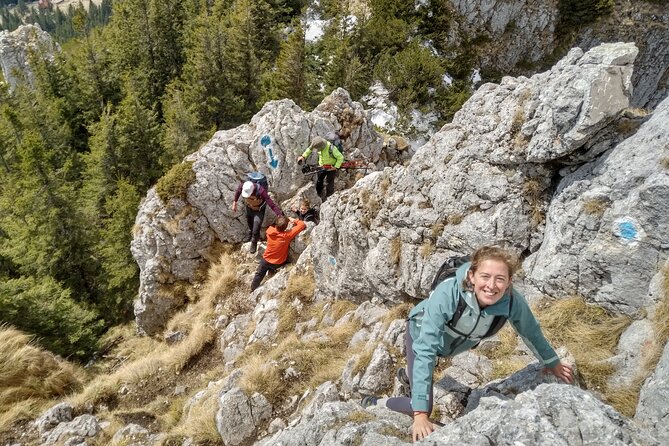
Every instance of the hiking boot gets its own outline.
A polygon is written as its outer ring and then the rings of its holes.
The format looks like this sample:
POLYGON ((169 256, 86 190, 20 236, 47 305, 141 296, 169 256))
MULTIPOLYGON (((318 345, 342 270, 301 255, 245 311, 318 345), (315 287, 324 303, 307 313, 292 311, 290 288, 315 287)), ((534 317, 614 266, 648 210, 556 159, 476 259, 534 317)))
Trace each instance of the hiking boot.
POLYGON ((250 249, 250 253, 252 254, 256 253, 257 247, 257 240, 256 242, 255 240, 251 242, 250 249))
POLYGON ((378 397, 370 395, 363 397, 360 403, 363 408, 367 408, 371 406, 375 406, 376 405, 378 401, 378 397))
POLYGON ((411 389, 409 379, 405 368, 399 368, 396 372, 396 377, 400 384, 400 392, 407 397, 411 397, 411 389))
POLYGON ((396 374, 396 376, 399 382, 404 386, 409 387, 410 385, 409 379, 405 368, 401 368, 397 369, 396 374))

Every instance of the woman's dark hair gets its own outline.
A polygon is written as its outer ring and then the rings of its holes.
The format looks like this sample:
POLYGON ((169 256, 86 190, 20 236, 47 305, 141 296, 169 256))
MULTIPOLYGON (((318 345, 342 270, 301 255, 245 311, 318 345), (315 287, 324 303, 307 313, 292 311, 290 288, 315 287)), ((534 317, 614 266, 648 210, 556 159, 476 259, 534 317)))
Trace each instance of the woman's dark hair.
POLYGON ((307 208, 310 208, 310 201, 306 198, 302 198, 300 201, 300 206, 303 206, 307 208))
POLYGON ((289 222, 288 218, 283 215, 276 217, 276 219, 274 225, 278 231, 285 231, 287 227, 289 222))

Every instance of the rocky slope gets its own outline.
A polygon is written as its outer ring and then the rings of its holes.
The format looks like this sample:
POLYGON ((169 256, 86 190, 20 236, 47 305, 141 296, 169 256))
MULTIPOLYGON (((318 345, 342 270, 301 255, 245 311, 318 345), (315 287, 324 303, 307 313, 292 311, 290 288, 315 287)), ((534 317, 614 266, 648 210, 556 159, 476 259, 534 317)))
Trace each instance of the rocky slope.
MULTIPOLYGON (((530 296, 565 297, 576 293, 617 313, 626 313, 638 318, 621 338, 618 356, 610 362, 619 370, 613 375, 633 377, 640 360, 634 356, 655 336, 645 316, 666 296, 667 220, 661 210, 667 207, 669 98, 661 103, 651 116, 643 116, 629 109, 636 47, 632 44, 606 44, 586 52, 576 49, 549 71, 529 78, 504 78, 500 85, 484 84, 456 116, 403 166, 397 165, 373 172, 332 196, 321 208, 322 222, 311 233, 294 270, 279 273, 246 298, 249 310, 219 317, 216 324, 221 355, 230 373, 225 379, 211 384, 218 398, 217 430, 224 444, 243 444, 259 440, 263 444, 404 444, 410 419, 381 410, 362 411, 353 401, 361 394, 399 391, 391 373, 401 356, 404 326, 401 315, 393 316, 392 306, 425 294, 435 270, 446 257, 490 242, 505 245, 526 257, 519 286, 530 296), (251 345, 268 347, 295 341, 294 349, 322 349, 337 343, 337 331, 354 322, 357 331, 340 347, 351 349, 350 357, 339 377, 309 391, 277 400, 270 394, 246 393, 238 359, 251 345), (286 311, 300 312, 305 302, 281 300, 294 275, 312 271, 317 279, 314 299, 325 303, 317 317, 281 327, 286 311), (342 315, 335 310, 333 300, 356 302, 356 309, 342 315), (361 348, 369 353, 368 363, 360 370, 361 348)), ((244 234, 243 222, 228 211, 233 188, 244 171, 256 167, 267 170, 278 200, 286 205, 312 187, 290 162, 312 136, 350 123, 332 110, 355 110, 357 126, 349 143, 380 167, 389 162, 360 108, 340 89, 309 115, 287 100, 268 104, 247 126, 217 134, 212 141, 191 157, 197 180, 188 188, 187 201, 173 200, 165 205, 152 190, 140 210, 133 250, 142 268, 142 296, 138 304, 138 327, 146 332, 157 332, 173 311, 173 297, 150 292, 174 280, 165 271, 182 280, 196 282, 196 266, 207 262, 204 253, 216 240, 238 242, 244 234), (263 167, 266 155, 257 141, 270 133, 282 166, 278 173, 263 167)), ((625 418, 582 389, 549 383, 521 346, 514 353, 528 368, 502 381, 492 382, 491 361, 476 353, 455 357, 437 386, 436 401, 446 425, 422 443, 507 444, 551 438, 551 444, 599 444, 604 431, 610 444, 660 444, 666 433, 661 420, 667 413, 662 396, 666 390, 666 353, 641 394, 636 422, 625 418)), ((301 377, 299 367, 289 354, 265 361, 259 370, 281 373, 288 384, 301 377)), ((194 397, 189 406, 204 404, 194 397)))

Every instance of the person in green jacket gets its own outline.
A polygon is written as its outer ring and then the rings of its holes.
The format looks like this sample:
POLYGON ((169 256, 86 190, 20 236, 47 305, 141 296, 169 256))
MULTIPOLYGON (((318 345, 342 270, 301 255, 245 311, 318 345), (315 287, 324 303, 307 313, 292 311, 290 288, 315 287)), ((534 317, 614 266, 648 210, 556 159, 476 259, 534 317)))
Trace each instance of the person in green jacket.
POLYGON ((463 264, 456 272, 455 277, 448 278, 438 285, 426 300, 422 301, 409 312, 405 339, 407 366, 406 372, 411 390, 411 397, 400 397, 380 399, 373 397, 364 397, 362 403, 365 407, 374 404, 384 405, 390 409, 413 416, 413 435, 414 441, 424 438, 435 429, 428 418, 432 410, 433 400, 433 373, 437 357, 453 356, 476 347, 482 338, 488 331, 496 316, 504 316, 534 354, 553 375, 570 384, 573 380, 573 373, 570 366, 562 362, 546 339, 524 296, 511 286, 513 276, 517 263, 509 253, 499 247, 482 247, 473 253, 471 262, 463 264), (464 299, 466 307, 454 328, 447 325, 455 313, 460 297, 464 299), (464 334, 458 334, 453 328, 464 334))
POLYGON ((316 190, 319 197, 322 197, 324 181, 327 180, 327 187, 324 202, 334 191, 334 184, 336 173, 344 161, 344 157, 338 148, 333 144, 318 136, 312 140, 310 147, 296 160, 300 165, 304 160, 308 158, 314 149, 318 152, 318 165, 323 169, 317 173, 316 190))

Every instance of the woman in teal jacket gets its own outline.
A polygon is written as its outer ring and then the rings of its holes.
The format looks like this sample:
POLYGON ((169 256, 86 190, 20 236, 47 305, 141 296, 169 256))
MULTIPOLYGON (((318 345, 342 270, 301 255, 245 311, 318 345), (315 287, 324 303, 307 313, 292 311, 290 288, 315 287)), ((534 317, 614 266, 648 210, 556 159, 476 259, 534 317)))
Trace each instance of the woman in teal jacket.
POLYGON ((472 261, 461 266, 454 277, 445 280, 437 286, 427 299, 421 302, 409 312, 406 339, 407 372, 411 388, 411 399, 404 397, 389 398, 376 402, 396 411, 413 415, 413 441, 424 438, 435 429, 428 419, 432 409, 433 393, 433 372, 438 355, 444 357, 453 356, 474 348, 488 331, 495 320, 495 316, 504 316, 535 355, 551 373, 568 383, 572 382, 572 371, 569 366, 561 362, 554 350, 545 338, 523 295, 511 287, 511 280, 517 264, 510 254, 498 247, 482 247, 473 254, 472 261), (455 327, 447 326, 455 313, 461 296, 467 304, 455 327))

